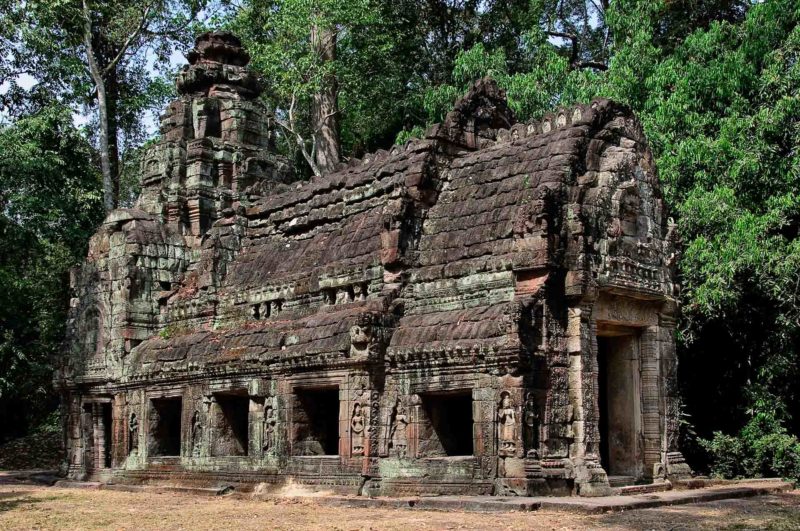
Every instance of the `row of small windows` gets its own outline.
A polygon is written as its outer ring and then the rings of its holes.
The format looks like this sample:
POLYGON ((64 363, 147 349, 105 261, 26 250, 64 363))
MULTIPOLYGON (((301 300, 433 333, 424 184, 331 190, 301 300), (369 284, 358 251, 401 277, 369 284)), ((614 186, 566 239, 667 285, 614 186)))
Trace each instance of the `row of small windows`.
MULTIPOLYGON (((366 282, 337 288, 326 288, 321 291, 322 299, 324 305, 337 305, 366 300, 368 288, 366 282)), ((266 319, 276 315, 282 311, 284 301, 280 299, 259 303, 255 303, 250 306, 250 315, 252 319, 259 320, 266 319)))
POLYGON ((283 301, 279 299, 251 305, 250 315, 254 320, 266 319, 281 312, 283 308, 283 301))

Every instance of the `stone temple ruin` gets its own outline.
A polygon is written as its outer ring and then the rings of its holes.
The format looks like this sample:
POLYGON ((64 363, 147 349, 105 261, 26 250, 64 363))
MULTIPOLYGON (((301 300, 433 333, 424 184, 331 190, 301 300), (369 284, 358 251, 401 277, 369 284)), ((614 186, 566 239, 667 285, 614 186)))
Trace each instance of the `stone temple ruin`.
POLYGON ((179 95, 162 117, 160 139, 146 154, 141 168, 142 192, 135 208, 112 211, 91 240, 87 261, 73 273, 68 346, 55 382, 63 397, 68 476, 118 483, 182 482, 187 485, 280 486, 288 482, 344 493, 372 495, 429 494, 607 494, 616 485, 684 477, 691 473, 677 448, 678 400, 676 391, 674 233, 667 219, 654 163, 639 123, 627 108, 606 99, 557 111, 534 123, 517 123, 500 90, 490 79, 480 80, 425 137, 351 161, 333 173, 303 183, 291 182, 290 166, 273 148, 273 118, 257 98, 261 90, 239 41, 227 32, 201 35, 176 83, 179 95))

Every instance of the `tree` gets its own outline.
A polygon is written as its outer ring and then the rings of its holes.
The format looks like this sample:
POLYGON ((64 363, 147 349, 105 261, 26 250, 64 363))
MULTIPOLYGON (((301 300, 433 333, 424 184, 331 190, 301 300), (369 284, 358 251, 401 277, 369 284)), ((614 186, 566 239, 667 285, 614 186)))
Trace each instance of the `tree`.
POLYGON ((53 362, 59 351, 65 328, 68 297, 67 271, 85 256, 88 239, 102 216, 102 193, 100 177, 92 161, 95 153, 82 133, 73 127, 70 109, 55 105, 30 116, 22 117, 12 125, 0 128, 0 246, 5 250, 0 256, 0 357, 0 440, 11 435, 21 435, 55 405, 52 389, 53 362))
POLYGON ((39 81, 35 89, 43 89, 57 95, 65 103, 85 103, 95 108, 100 160, 104 186, 104 208, 108 210, 117 207, 119 196, 120 154, 119 142, 122 124, 127 121, 136 123, 127 132, 136 131, 142 112, 140 96, 144 94, 151 98, 164 93, 165 84, 148 73, 151 63, 166 64, 174 47, 188 42, 188 36, 196 29, 194 23, 200 10, 209 3, 205 0, 148 0, 138 3, 124 1, 96 2, 89 0, 38 1, 2 0, 7 14, 4 19, 13 21, 14 30, 5 32, 13 45, 5 62, 15 66, 7 70, 16 73, 29 73, 39 81), (130 120, 131 114, 139 114, 136 119, 130 120))
POLYGON ((340 125, 341 121, 339 75, 347 67, 337 59, 340 43, 363 27, 379 23, 379 6, 371 0, 360 0, 353 2, 294 0, 253 0, 230 22, 232 29, 243 36, 253 57, 253 66, 263 74, 268 83, 277 121, 302 155, 314 175, 333 170, 341 159, 340 125))
POLYGON ((657 154, 660 173, 686 245, 681 265, 684 289, 683 347, 687 397, 699 424, 734 430, 765 406, 783 422, 791 422, 796 434, 800 426, 797 377, 800 364, 800 258, 800 74, 800 10, 795 2, 776 0, 751 7, 743 22, 715 22, 690 34, 670 55, 656 65, 646 80, 647 94, 641 116, 657 154), (700 373, 719 376, 693 380, 700 373), (705 371, 714 365, 722 371, 705 371))

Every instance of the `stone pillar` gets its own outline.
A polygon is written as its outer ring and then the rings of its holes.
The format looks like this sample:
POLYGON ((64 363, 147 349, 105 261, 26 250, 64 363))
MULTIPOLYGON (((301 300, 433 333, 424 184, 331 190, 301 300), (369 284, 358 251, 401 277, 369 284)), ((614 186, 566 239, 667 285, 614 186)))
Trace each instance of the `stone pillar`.
POLYGON ((598 452, 599 435, 598 418, 599 410, 598 401, 598 374, 596 328, 596 322, 591 316, 591 309, 585 306, 568 308, 565 342, 569 359, 568 388, 569 400, 572 416, 568 435, 572 438, 569 456, 572 462, 576 493, 583 496, 597 496, 610 495, 612 491, 608 483, 607 475, 600 464, 598 452))
POLYGON ((408 428, 408 448, 407 455, 412 458, 416 458, 419 457, 419 440, 421 416, 421 409, 422 405, 420 396, 417 394, 412 394, 409 399, 409 404, 410 422, 408 428))
POLYGON ((87 475, 94 466, 94 449, 95 445, 94 432, 94 423, 91 404, 82 404, 80 421, 81 431, 81 443, 80 450, 81 458, 80 462, 82 474, 87 475))
MULTIPOLYGON (((266 402, 264 397, 251 395, 249 400, 248 417, 248 443, 247 456, 258 457, 264 455, 264 450, 265 422, 264 424, 266 402)), ((269 396, 266 400, 272 401, 269 396)))
POLYGON ((660 472, 669 479, 687 479, 692 476, 692 472, 685 460, 678 446, 679 439, 680 399, 677 381, 677 361, 675 339, 675 321, 672 315, 659 314, 659 326, 657 338, 660 356, 660 376, 659 387, 661 391, 662 403, 661 452, 661 463, 654 465, 654 475, 660 472))
POLYGON ((65 420, 67 425, 66 444, 66 452, 68 476, 73 479, 80 479, 81 474, 81 470, 84 465, 84 454, 83 429, 82 425, 83 419, 80 397, 75 395, 68 395, 67 408, 67 415, 65 420))
POLYGON ((124 394, 117 394, 113 396, 112 409, 112 440, 107 442, 111 445, 111 467, 116 468, 121 467, 127 457, 129 442, 128 418, 126 403, 126 398, 124 394))
POLYGON ((661 328, 657 326, 649 326, 642 331, 640 338, 641 367, 642 424, 644 472, 645 477, 650 477, 655 465, 661 461, 662 432, 663 412, 662 391, 663 379, 661 373, 661 357, 662 351, 660 338, 662 334, 661 328))

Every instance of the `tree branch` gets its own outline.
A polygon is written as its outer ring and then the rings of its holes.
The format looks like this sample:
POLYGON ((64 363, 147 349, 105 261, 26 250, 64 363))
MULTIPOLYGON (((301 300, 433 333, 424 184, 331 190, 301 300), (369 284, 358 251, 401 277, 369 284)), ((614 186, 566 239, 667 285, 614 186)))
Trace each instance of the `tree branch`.
POLYGON ((587 68, 593 68, 597 70, 604 71, 608 70, 608 66, 604 63, 596 61, 581 61, 574 64, 575 67, 580 69, 587 68))
POLYGON ((310 154, 306 147, 306 142, 300 133, 295 130, 294 111, 296 103, 296 96, 293 92, 288 112, 288 122, 275 118, 277 124, 283 128, 289 133, 294 136, 304 158, 311 168, 316 177, 322 176, 322 172, 315 162, 315 152, 316 146, 312 144, 312 150, 310 154))
POLYGON ((579 49, 578 36, 574 34, 560 31, 546 31, 546 34, 551 36, 571 40, 571 51, 569 61, 571 67, 579 69, 588 68, 592 68, 603 71, 607 71, 608 67, 604 62, 594 60, 584 61, 579 60, 579 49))
MULTIPOLYGON (((102 74, 105 76, 114 68, 124 55, 134 40, 140 36, 146 27, 149 14, 155 2, 151 2, 145 6, 140 22, 136 30, 125 40, 116 56, 115 56, 103 70, 102 74)), ((86 6, 86 1, 84 0, 84 6, 86 6)))
POLYGON ((578 57, 578 37, 574 34, 558 31, 547 31, 546 33, 551 36, 571 40, 571 52, 569 61, 570 65, 574 65, 577 61, 578 57))

